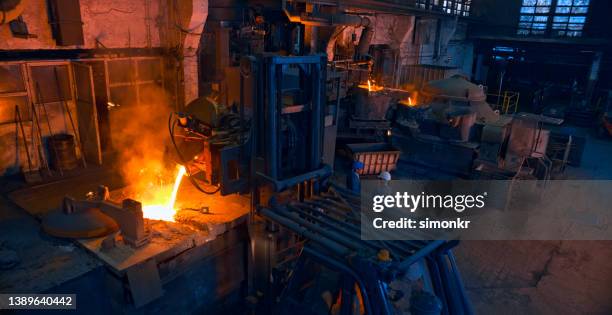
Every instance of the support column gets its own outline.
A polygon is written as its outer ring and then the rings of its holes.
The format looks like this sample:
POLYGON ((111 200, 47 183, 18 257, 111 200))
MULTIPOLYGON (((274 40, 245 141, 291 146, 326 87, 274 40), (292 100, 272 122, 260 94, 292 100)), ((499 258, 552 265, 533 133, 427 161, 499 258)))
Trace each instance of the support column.
MULTIPOLYGON (((318 26, 312 25, 306 25, 305 28, 306 38, 308 41, 308 46, 310 54, 316 54, 318 50, 318 26)), ((318 14, 318 5, 311 4, 307 3, 306 6, 306 12, 309 14, 318 14)))
POLYGON ((483 74, 484 70, 483 68, 484 58, 484 54, 480 52, 477 56, 476 60, 476 64, 474 72, 474 81, 483 84, 486 79, 483 74))
POLYGON ((596 86, 598 81, 601 63, 603 56, 603 52, 596 52, 593 58, 593 61, 590 70, 586 89, 585 98, 585 106, 589 107, 592 103, 596 86))
POLYGON ((198 51, 200 40, 208 14, 208 0, 192 0, 191 15, 187 25, 183 27, 184 34, 182 54, 183 54, 183 81, 184 103, 187 104, 199 97, 198 80, 199 68, 198 51))

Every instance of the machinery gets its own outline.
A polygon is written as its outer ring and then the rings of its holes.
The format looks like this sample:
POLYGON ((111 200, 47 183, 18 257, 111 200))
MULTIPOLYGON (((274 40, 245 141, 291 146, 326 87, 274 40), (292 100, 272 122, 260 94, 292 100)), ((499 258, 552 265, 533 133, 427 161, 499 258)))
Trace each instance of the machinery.
POLYGON ((516 177, 546 180, 550 179, 553 163, 547 154, 550 136, 550 130, 546 128, 544 124, 559 125, 562 120, 525 113, 519 113, 510 117, 504 117, 495 123, 483 125, 479 151, 479 155, 474 164, 476 176, 500 176, 510 178, 516 177))
POLYGON ((607 100, 602 112, 600 116, 600 120, 597 126, 597 131, 599 136, 606 138, 612 135, 612 91, 610 91, 607 96, 607 100))
MULTIPOLYGON (((249 224, 250 249, 248 299, 255 313, 268 314, 280 313, 327 314, 334 308, 334 314, 393 314, 400 303, 410 304, 412 314, 471 314, 471 308, 463 290, 451 249, 457 242, 373 242, 360 240, 357 197, 330 183, 335 137, 339 114, 341 89, 347 89, 348 73, 358 74, 356 81, 362 83, 364 73, 369 75, 373 64, 367 53, 373 34, 369 19, 360 15, 343 13, 338 10, 320 10, 321 5, 307 6, 301 3, 283 1, 281 8, 256 7, 241 11, 249 14, 217 9, 228 5, 212 5, 204 39, 207 49, 201 86, 209 95, 190 103, 182 112, 169 117, 169 132, 182 164, 186 166, 189 180, 203 193, 223 199, 235 194, 248 195, 251 201, 249 224), (331 27, 341 30, 346 26, 363 27, 352 57, 346 54, 346 63, 334 59, 330 70, 327 55, 319 54, 321 39, 317 27, 331 27), (319 288, 309 285, 308 275, 330 277, 336 279, 319 288), (392 288, 396 283, 409 283, 415 290, 392 288), (413 269, 421 270, 420 276, 407 277, 413 269), (319 294, 327 291, 327 303, 319 294)), ((387 133, 390 124, 385 120, 383 127, 375 126, 376 133, 387 133)), ((338 34, 331 32, 329 40, 332 44, 338 34)))
POLYGON ((362 241, 360 235, 358 197, 338 186, 333 186, 329 191, 300 202, 293 202, 283 205, 261 208, 261 214, 308 240, 301 248, 301 253, 289 273, 290 277, 280 295, 279 303, 273 309, 273 313, 292 314, 396 314, 400 313, 423 314, 473 314, 461 281, 451 249, 459 242, 432 241, 362 241), (324 305, 320 299, 321 295, 330 297, 324 305))
MULTIPOLYGON (((174 129, 177 124, 185 129, 185 139, 201 144, 201 151, 197 153, 190 162, 176 145, 179 155, 196 176, 201 172, 208 185, 218 185, 222 195, 239 192, 247 192, 246 188, 268 185, 276 192, 316 178, 322 178, 331 174, 331 168, 321 163, 323 132, 324 88, 326 65, 325 57, 321 55, 286 57, 275 55, 265 55, 258 58, 246 57, 242 60, 241 82, 251 81, 254 108, 246 108, 244 102, 236 109, 237 113, 229 111, 217 114, 216 105, 209 100, 207 113, 203 119, 186 114, 178 114, 178 119, 170 123, 170 132, 174 142, 174 129)), ((241 84, 244 96, 246 84, 241 84)))
POLYGON ((503 178, 510 179, 516 176, 524 176, 545 180, 550 178, 553 164, 547 155, 550 132, 546 125, 560 125, 562 120, 543 116, 521 113, 510 115, 501 115, 493 110, 487 102, 483 87, 473 84, 463 77, 456 75, 447 79, 432 81, 426 84, 419 94, 419 104, 412 106, 398 104, 394 110, 393 118, 396 128, 403 132, 394 133, 397 145, 412 153, 407 158, 409 162, 435 168, 448 173, 477 178, 503 178), (442 156, 436 152, 448 152, 442 156))
POLYGON ((604 137, 612 135, 612 113, 609 112, 611 111, 607 111, 601 115, 601 120, 598 127, 598 134, 602 137, 604 137))
POLYGON ((262 54, 255 57, 245 56, 241 61, 241 103, 237 106, 221 108, 212 98, 197 101, 204 110, 181 113, 170 121, 170 133, 181 158, 189 170, 192 183, 208 194, 250 193, 252 209, 249 231, 251 241, 252 273, 250 286, 251 301, 256 312, 266 314, 273 313, 326 314, 334 307, 339 314, 393 314, 400 304, 410 305, 413 314, 435 313, 468 314, 472 312, 461 283, 451 250, 456 242, 436 241, 378 242, 362 241, 360 236, 358 198, 340 187, 330 185, 331 166, 322 163, 324 128, 326 59, 324 55, 288 56, 262 54), (334 278, 321 287, 312 287, 308 275, 334 278), (396 283, 408 283, 408 289, 391 288, 396 283), (418 275, 407 281, 410 270, 419 269, 418 275), (328 309, 319 293, 327 291, 328 309))
POLYGON ((198 99, 187 107, 197 107, 196 113, 189 114, 179 113, 177 119, 173 121, 171 116, 169 122, 169 130, 171 138, 181 162, 187 166, 188 177, 193 185, 205 194, 212 194, 221 191, 222 195, 239 192, 245 192, 248 166, 243 161, 250 156, 251 152, 248 148, 250 142, 248 121, 245 117, 219 107, 214 100, 204 99, 198 99), (185 131, 183 135, 184 141, 181 149, 177 144, 175 133, 176 126, 182 127, 185 131), (217 188, 207 190, 197 183, 197 178, 209 185, 217 188), (204 112, 197 113, 198 109, 204 112))

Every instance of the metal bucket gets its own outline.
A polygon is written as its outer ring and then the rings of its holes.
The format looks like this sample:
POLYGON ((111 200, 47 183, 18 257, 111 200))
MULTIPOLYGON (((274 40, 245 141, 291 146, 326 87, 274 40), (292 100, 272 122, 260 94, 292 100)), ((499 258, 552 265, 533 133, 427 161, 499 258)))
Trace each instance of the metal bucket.
POLYGON ((367 89, 359 88, 355 92, 355 105, 353 117, 358 119, 367 120, 385 120, 387 111, 391 104, 392 98, 391 96, 383 92, 369 92, 367 89))
POLYGON ((51 160, 52 167, 56 170, 70 170, 76 168, 78 164, 75 147, 75 140, 73 135, 67 134, 57 134, 49 138, 49 149, 51 160))

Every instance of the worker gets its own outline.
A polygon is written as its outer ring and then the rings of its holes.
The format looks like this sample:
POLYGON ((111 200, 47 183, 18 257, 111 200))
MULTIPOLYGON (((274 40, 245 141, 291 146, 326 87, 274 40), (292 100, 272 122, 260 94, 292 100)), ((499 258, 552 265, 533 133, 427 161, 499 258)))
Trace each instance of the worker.
POLYGON ((542 105, 543 99, 543 93, 544 93, 543 89, 539 89, 535 91, 534 94, 532 102, 532 109, 535 113, 539 113, 542 105))
POLYGON ((361 187, 359 174, 359 170, 361 170, 364 168, 364 164, 362 162, 358 161, 353 161, 352 169, 350 174, 347 177, 347 188, 353 192, 359 194, 361 191, 361 187))
POLYGON ((383 171, 376 177, 380 180, 375 183, 375 187, 373 192, 377 195, 381 195, 383 196, 390 195, 394 195, 394 192, 392 187, 390 184, 391 178, 391 174, 387 171, 383 171))
POLYGON ((386 185, 390 180, 391 182, 391 174, 387 171, 383 171, 379 174, 378 178, 384 181, 386 185))

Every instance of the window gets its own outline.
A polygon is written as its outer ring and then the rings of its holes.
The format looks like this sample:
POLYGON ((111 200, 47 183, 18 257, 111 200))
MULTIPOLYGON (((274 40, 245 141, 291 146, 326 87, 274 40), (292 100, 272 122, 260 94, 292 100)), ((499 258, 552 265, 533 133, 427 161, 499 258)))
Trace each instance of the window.
POLYGON ((542 35, 546 33, 547 25, 552 4, 552 0, 523 0, 518 32, 519 35, 542 35))
POLYGON ((72 93, 70 85, 70 81, 69 68, 67 64, 61 65, 57 64, 51 65, 31 65, 30 70, 31 78, 33 82, 34 94, 36 103, 47 103, 72 100, 72 93))
POLYGON ((152 104, 162 102, 160 99, 160 92, 163 86, 162 77, 162 66, 161 59, 156 57, 136 57, 127 59, 114 59, 107 62, 108 71, 109 93, 109 99, 114 105, 125 106, 131 106, 139 104, 152 104))
POLYGON ((417 7, 428 10, 437 11, 449 14, 463 16, 469 16, 471 7, 471 0, 417 0, 416 3, 417 7))
POLYGON ((16 121, 16 115, 15 107, 16 105, 19 109, 22 121, 27 121, 31 119, 30 114, 30 104, 26 87, 23 64, 14 63, 7 63, 5 64, 0 64, 0 87, 0 125, 6 123, 11 123, 16 121))
POLYGON ((565 36, 574 37, 581 36, 585 24, 589 6, 589 0, 523 0, 521 10, 517 33, 519 35, 540 35, 551 34, 555 36, 565 36))
POLYGON ((558 36, 578 37, 582 35, 583 28, 586 21, 586 15, 588 12, 590 0, 558 0, 553 20, 552 29, 552 34, 558 36))

